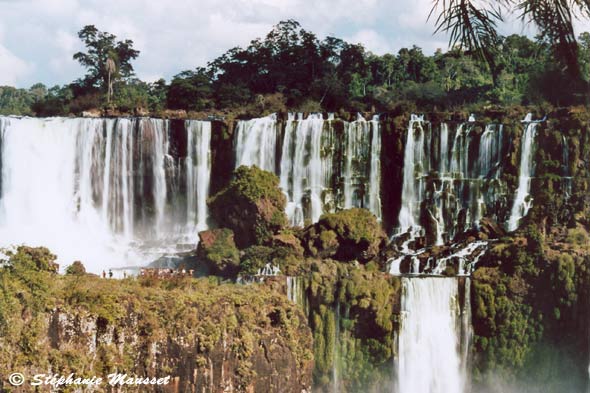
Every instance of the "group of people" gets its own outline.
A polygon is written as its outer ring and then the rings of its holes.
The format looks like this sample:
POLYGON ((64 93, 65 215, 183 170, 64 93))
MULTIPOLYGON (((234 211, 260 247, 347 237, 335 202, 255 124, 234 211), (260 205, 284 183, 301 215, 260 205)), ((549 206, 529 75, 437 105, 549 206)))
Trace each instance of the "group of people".
POLYGON ((142 268, 140 272, 140 276, 143 277, 149 276, 163 278, 163 277, 184 276, 192 277, 194 270, 192 269, 187 270, 184 268, 179 269, 163 268, 142 268))
MULTIPOLYGON (((140 272, 140 277, 157 277, 161 278, 166 277, 180 276, 182 277, 187 276, 192 278, 194 271, 193 269, 187 270, 183 268, 179 269, 159 268, 142 268, 140 272)), ((109 269, 108 272, 104 270, 102 272, 102 278, 113 278, 114 274, 112 269, 109 269)), ((124 279, 128 277, 127 271, 123 270, 123 277, 124 279)))
MULTIPOLYGON (((112 269, 109 269, 108 272, 108 278, 113 278, 113 273, 112 269)), ((107 277, 107 273, 104 269, 102 272, 102 278, 106 278, 107 277)), ((123 278, 127 278, 127 272, 125 271, 123 271, 123 278)))

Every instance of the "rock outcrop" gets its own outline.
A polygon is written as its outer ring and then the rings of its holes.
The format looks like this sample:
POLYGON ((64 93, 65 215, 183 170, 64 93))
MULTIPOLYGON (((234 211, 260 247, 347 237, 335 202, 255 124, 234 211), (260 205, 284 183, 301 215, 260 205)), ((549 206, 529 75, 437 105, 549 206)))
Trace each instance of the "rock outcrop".
POLYGON ((249 167, 241 166, 234 173, 234 177, 227 187, 222 190, 210 199, 209 204, 213 218, 221 226, 234 230, 236 244, 241 248, 256 244, 260 245, 270 240, 273 235, 277 233, 286 226, 287 222, 285 211, 286 198, 279 188, 279 180, 274 174, 262 170, 256 167, 249 167))

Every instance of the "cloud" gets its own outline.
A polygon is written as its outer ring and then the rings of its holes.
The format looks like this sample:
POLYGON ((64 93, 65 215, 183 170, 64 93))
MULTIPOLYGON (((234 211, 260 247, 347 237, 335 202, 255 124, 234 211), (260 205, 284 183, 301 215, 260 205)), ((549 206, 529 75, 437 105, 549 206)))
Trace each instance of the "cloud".
POLYGON ((431 0, 416 0, 409 2, 378 0, 181 0, 168 1, 148 0, 3 0, 0 22, 0 42, 4 44, 3 50, 13 54, 10 58, 0 58, 0 64, 6 69, 8 62, 20 61, 23 70, 9 78, 21 86, 28 86, 38 81, 48 85, 68 83, 82 76, 85 72, 72 58, 73 53, 83 48, 76 35, 85 24, 94 24, 98 29, 114 33, 119 39, 130 38, 141 53, 134 66, 138 76, 152 79, 161 76, 169 79, 180 71, 204 65, 234 46, 245 46, 253 39, 264 36, 279 20, 296 19, 307 30, 316 33, 320 39, 331 35, 362 43, 371 51, 380 54, 415 44, 424 48, 427 53, 447 46, 444 35, 432 36, 433 26, 425 21, 431 5, 431 0))
POLYGON ((391 53, 393 49, 390 43, 384 36, 380 35, 377 31, 370 29, 364 29, 360 30, 350 37, 345 37, 346 41, 355 44, 360 43, 364 45, 368 50, 378 55, 382 55, 386 53, 391 53))
POLYGON ((0 85, 5 85, 14 86, 18 85, 21 78, 22 78, 32 71, 32 66, 9 51, 7 48, 0 44, 0 85))

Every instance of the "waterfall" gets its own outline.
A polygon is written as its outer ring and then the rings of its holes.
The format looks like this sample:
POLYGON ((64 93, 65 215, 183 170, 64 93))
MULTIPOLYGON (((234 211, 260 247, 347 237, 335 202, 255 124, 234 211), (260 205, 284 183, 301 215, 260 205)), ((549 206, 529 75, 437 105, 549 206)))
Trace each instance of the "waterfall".
POLYGON ((335 121, 332 114, 326 121, 321 114, 311 114, 306 118, 301 114, 289 114, 282 133, 278 130, 278 121, 276 115, 245 121, 238 121, 235 137, 236 165, 256 165, 263 169, 273 172, 279 176, 281 188, 287 199, 286 214, 292 226, 303 226, 307 222, 317 222, 322 214, 344 208, 363 207, 368 209, 381 219, 380 172, 381 139, 379 121, 377 115, 369 122, 359 115, 357 120, 350 122, 343 122, 343 141, 339 140, 340 135, 335 129, 335 121), (342 156, 342 163, 337 161, 342 156))
POLYGON ((469 373, 469 369, 470 349, 473 336, 471 305, 471 280, 468 276, 466 279, 465 277, 463 303, 461 310, 461 332, 460 337, 461 359, 461 374, 464 378, 463 382, 463 386, 468 386, 469 373))
POLYGON ((412 228, 416 228, 419 220, 417 216, 419 208, 416 190, 416 182, 421 180, 415 180, 415 169, 416 161, 421 162, 418 158, 420 154, 419 148, 422 144, 423 138, 423 117, 412 115, 408 128, 407 133, 404 155, 403 183, 402 188, 402 197, 401 208, 398 219, 401 232, 405 232, 412 228))
POLYGON ((327 186, 323 172, 324 167, 321 154, 324 121, 321 114, 314 114, 305 119, 294 120, 292 116, 287 121, 283 143, 283 154, 281 161, 280 183, 287 196, 287 205, 286 212, 291 224, 295 226, 303 226, 306 218, 316 223, 323 211, 322 192, 327 186))
POLYGON ((0 185, 0 232, 1 246, 20 244, 49 247, 63 266, 80 259, 91 272, 101 272, 104 268, 137 264, 145 265, 167 252, 175 251, 179 243, 189 242, 188 248, 194 248, 195 231, 206 227, 207 212, 206 201, 209 184, 210 164, 209 149, 211 130, 209 122, 190 121, 185 123, 186 136, 172 136, 169 120, 119 118, 121 119, 27 118, 0 117, 0 185), (172 144, 184 146, 186 142, 186 155, 172 148, 172 144))
POLYGON ((368 199, 368 209, 375 214, 378 220, 381 221, 382 217, 380 192, 381 176, 381 134, 379 116, 375 115, 370 123, 371 133, 371 147, 370 170, 370 175, 368 199))
POLYGON ((254 119, 246 121, 238 121, 236 129, 236 168, 242 165, 249 166, 257 166, 262 169, 268 171, 275 172, 276 169, 275 164, 277 132, 277 119, 275 114, 266 117, 254 119))
POLYGON ((465 379, 460 350, 460 314, 458 284, 457 278, 411 278, 403 277, 402 282, 403 290, 401 307, 402 312, 401 329, 399 337, 399 392, 404 393, 459 393, 463 391, 465 379))
POLYGON ((187 120, 185 124, 187 135, 186 181, 187 197, 187 224, 188 232, 193 232, 192 228, 194 227, 194 232, 202 231, 207 228, 207 199, 209 191, 209 182, 211 171, 211 156, 210 152, 211 132, 211 123, 191 120, 187 120))
POLYGON ((399 232, 406 233, 409 229, 413 238, 424 232, 428 244, 442 245, 457 234, 474 227, 478 227, 481 219, 485 215, 504 220, 501 214, 503 207, 498 201, 502 203, 506 188, 505 183, 500 177, 502 169, 502 147, 504 140, 502 125, 490 124, 486 125, 484 130, 473 122, 460 123, 453 130, 444 122, 435 128, 421 117, 412 114, 408 127, 405 145, 401 207, 398 218, 399 232))
POLYGON ((516 230, 521 219, 525 216, 532 205, 532 199, 529 194, 531 178, 533 174, 534 166, 533 156, 534 154, 534 143, 538 122, 529 122, 526 127, 521 143, 521 149, 518 186, 511 211, 510 217, 507 223, 507 228, 510 232, 516 230))
POLYGON ((369 209, 380 221, 381 217, 380 186, 380 172, 381 136, 378 116, 374 116, 372 120, 368 121, 358 114, 357 120, 350 123, 345 123, 345 142, 343 172, 343 208, 363 207, 369 209), (368 183, 367 189, 363 186, 368 183))

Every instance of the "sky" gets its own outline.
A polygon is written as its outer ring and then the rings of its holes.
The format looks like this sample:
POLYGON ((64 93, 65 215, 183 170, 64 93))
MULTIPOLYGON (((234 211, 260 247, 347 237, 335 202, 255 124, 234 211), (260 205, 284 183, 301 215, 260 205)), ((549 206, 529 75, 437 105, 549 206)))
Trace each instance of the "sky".
MULTIPOLYGON (((429 55, 439 48, 444 50, 449 46, 445 34, 432 35, 435 29, 433 21, 427 21, 433 0, 179 0, 0 0, 0 84, 27 88, 38 82, 51 86, 68 83, 84 75, 84 70, 71 56, 84 48, 76 34, 84 25, 93 24, 100 30, 112 33, 120 39, 132 39, 140 54, 133 64, 138 77, 148 82, 161 78, 168 80, 181 71, 202 66, 234 46, 245 46, 253 39, 264 36, 279 21, 289 19, 298 20, 304 29, 314 32, 320 39, 330 34, 352 43, 361 43, 375 54, 396 53, 400 48, 418 45, 429 55)), ((533 34, 528 26, 512 20, 500 28, 505 33, 533 34)), ((582 24, 579 29, 589 31, 582 24)))

